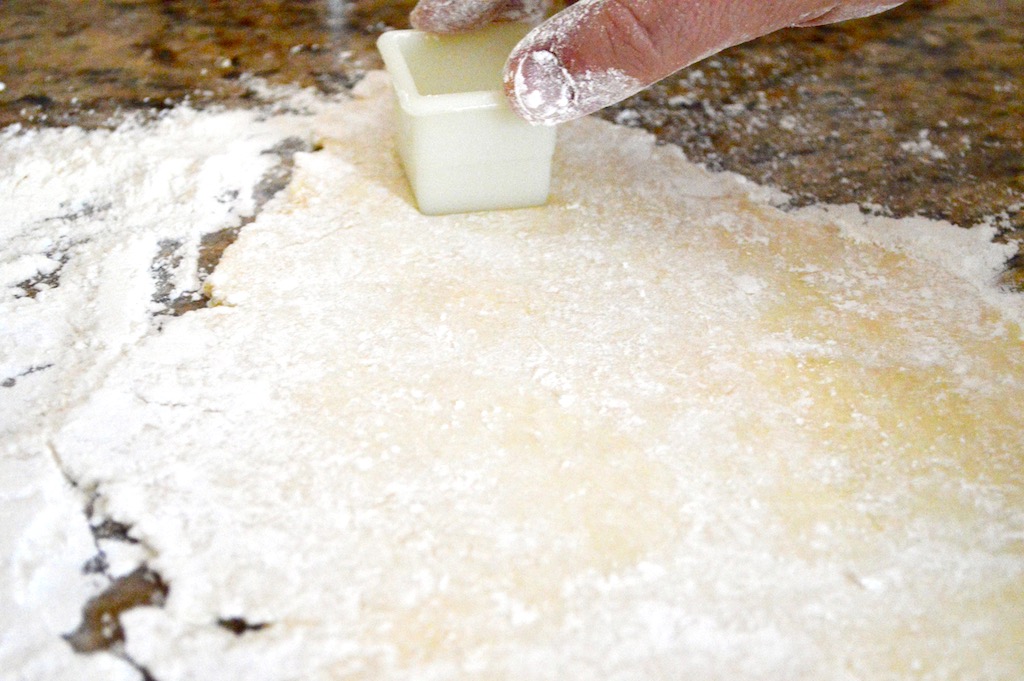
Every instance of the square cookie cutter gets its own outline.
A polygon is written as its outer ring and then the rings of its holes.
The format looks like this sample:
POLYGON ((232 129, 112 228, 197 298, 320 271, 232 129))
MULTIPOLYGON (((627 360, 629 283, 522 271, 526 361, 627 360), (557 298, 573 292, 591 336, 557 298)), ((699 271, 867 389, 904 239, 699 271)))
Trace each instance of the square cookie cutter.
POLYGON ((530 27, 520 23, 498 23, 472 33, 440 36, 413 30, 390 31, 380 36, 377 45, 392 80, 397 106, 397 150, 421 213, 431 215, 535 206, 546 202, 549 191, 552 159, 556 138, 554 126, 534 126, 514 115, 503 93, 502 72, 507 57, 530 27))

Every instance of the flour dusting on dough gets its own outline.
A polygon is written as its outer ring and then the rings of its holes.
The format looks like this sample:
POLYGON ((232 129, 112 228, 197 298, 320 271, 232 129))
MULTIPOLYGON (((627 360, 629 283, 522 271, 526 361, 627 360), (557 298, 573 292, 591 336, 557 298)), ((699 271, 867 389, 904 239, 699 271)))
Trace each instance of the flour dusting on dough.
POLYGON ((586 119, 562 127, 549 206, 515 211, 424 218, 416 211, 392 147, 387 82, 372 73, 351 99, 304 101, 304 113, 172 112, 157 123, 104 131, 6 131, 0 137, 0 187, 11 197, 0 235, 0 373, 4 436, 0 501, 6 522, 0 540, 0 668, 46 679, 134 678, 135 670, 109 654, 75 656, 59 636, 75 626, 75 602, 104 587, 77 570, 93 550, 81 510, 87 490, 146 547, 148 563, 171 587, 164 607, 139 607, 122 614, 126 654, 160 681, 215 675, 223 679, 524 679, 686 677, 707 679, 1012 678, 1024 667, 1024 548, 1024 364, 1021 298, 993 288, 994 278, 1010 253, 985 228, 963 229, 931 221, 866 217, 853 207, 812 207, 786 214, 773 207, 775 193, 728 174, 710 174, 645 133, 586 119), (319 151, 296 153, 293 180, 242 231, 204 286, 215 306, 172 317, 156 313, 154 259, 177 243, 174 286, 193 287, 202 234, 236 225, 255 210, 251 193, 274 159, 261 153, 297 136, 321 142, 319 151), (265 624, 236 636, 217 620, 265 624))

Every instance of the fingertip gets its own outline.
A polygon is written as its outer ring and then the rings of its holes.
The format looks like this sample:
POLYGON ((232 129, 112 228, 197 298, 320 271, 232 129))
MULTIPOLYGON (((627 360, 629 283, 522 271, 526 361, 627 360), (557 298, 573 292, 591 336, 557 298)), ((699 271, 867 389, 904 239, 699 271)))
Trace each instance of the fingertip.
POLYGON ((576 117, 574 108, 575 96, 572 78, 557 56, 548 50, 539 50, 513 53, 506 68, 505 85, 508 98, 514 112, 522 118, 535 125, 554 125, 576 117))
POLYGON ((594 66, 577 58, 571 31, 559 24, 566 21, 565 16, 557 16, 532 31, 517 46, 508 60, 505 70, 505 91, 513 111, 530 123, 542 125, 554 125, 582 117, 622 100, 643 88, 647 84, 620 69, 602 64, 594 66))

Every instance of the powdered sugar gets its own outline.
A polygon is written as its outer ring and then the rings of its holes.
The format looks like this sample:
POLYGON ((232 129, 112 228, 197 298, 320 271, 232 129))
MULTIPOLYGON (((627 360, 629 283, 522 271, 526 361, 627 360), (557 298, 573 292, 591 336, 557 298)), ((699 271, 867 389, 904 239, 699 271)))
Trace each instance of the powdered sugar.
MULTIPOLYGON (((772 192, 731 175, 707 173, 644 133, 586 119, 563 127, 551 205, 531 210, 428 218, 416 212, 392 150, 386 82, 372 73, 352 101, 319 101, 301 114, 175 112, 155 125, 100 132, 15 133, 3 138, 2 185, 14 198, 0 257, 21 269, 56 261, 57 286, 9 287, 0 312, 3 359, 19 370, 52 363, 0 390, 8 433, 1 486, 5 517, 21 503, 18 525, 5 525, 2 580, 6 609, 0 667, 43 678, 103 678, 102 665, 132 673, 112 657, 73 657, 58 636, 75 624, 69 607, 50 622, 39 614, 98 588, 75 571, 91 550, 76 494, 60 474, 101 495, 103 512, 129 526, 171 588, 165 608, 136 608, 122 616, 128 655, 162 681, 210 674, 226 679, 623 678, 646 676, 765 679, 972 675, 1010 678, 1021 666, 1014 625, 1024 567, 1016 546, 1024 526, 1020 400, 1024 394, 1019 299, 990 284, 1008 252, 984 231, 861 216, 854 208, 811 207, 789 216, 771 207, 772 192), (260 153, 295 135, 322 141, 322 151, 297 153, 293 181, 248 224, 205 285, 218 306, 154 319, 152 262, 166 236, 191 244, 254 207, 252 187, 276 157, 260 153), (215 623, 225 617, 266 624, 239 637, 215 623), (79 210, 49 221, 63 199, 79 210)), ((186 290, 196 273, 182 265, 174 276, 186 290)))
POLYGON ((919 155, 926 161, 940 161, 947 160, 947 154, 933 143, 929 138, 930 130, 920 130, 916 139, 907 141, 900 143, 900 148, 906 152, 919 155))
POLYGON ((198 288, 196 273, 200 238, 204 234, 235 226, 254 209, 252 188, 277 159, 265 152, 286 134, 303 135, 304 129, 289 126, 287 115, 262 124, 249 112, 225 113, 217 117, 201 116, 187 109, 177 109, 152 126, 130 123, 116 130, 89 133, 76 129, 30 131, 8 137, 0 149, 0 161, 8 194, 7 218, 0 227, 4 250, 0 271, 9 295, 3 303, 9 332, 0 337, 0 380, 16 380, 34 367, 60 365, 60 371, 34 372, 27 388, 5 395, 6 407, 0 415, 0 432, 10 437, 62 404, 70 404, 102 377, 107 363, 117 357, 125 347, 158 327, 153 298, 154 271, 136 266, 140 260, 154 264, 162 247, 176 256, 166 274, 171 295, 198 288), (65 278, 78 282, 74 287, 58 288, 65 278), (90 340, 76 348, 81 333, 90 340))

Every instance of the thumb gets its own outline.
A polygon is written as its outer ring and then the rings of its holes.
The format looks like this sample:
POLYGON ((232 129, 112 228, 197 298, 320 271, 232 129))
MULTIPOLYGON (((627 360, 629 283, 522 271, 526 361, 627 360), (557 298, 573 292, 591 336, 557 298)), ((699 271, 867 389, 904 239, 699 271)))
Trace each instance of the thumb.
POLYGON ((505 66, 505 89, 514 110, 528 121, 540 124, 554 124, 580 117, 621 100, 676 71, 725 48, 785 27, 872 13, 869 9, 895 5, 895 0, 779 0, 775 2, 749 0, 583 0, 562 11, 529 33, 514 50, 505 66))
POLYGON ((459 32, 479 28, 494 21, 518 21, 535 22, 541 18, 550 5, 550 0, 420 0, 410 15, 410 22, 415 29, 442 34, 459 32))

